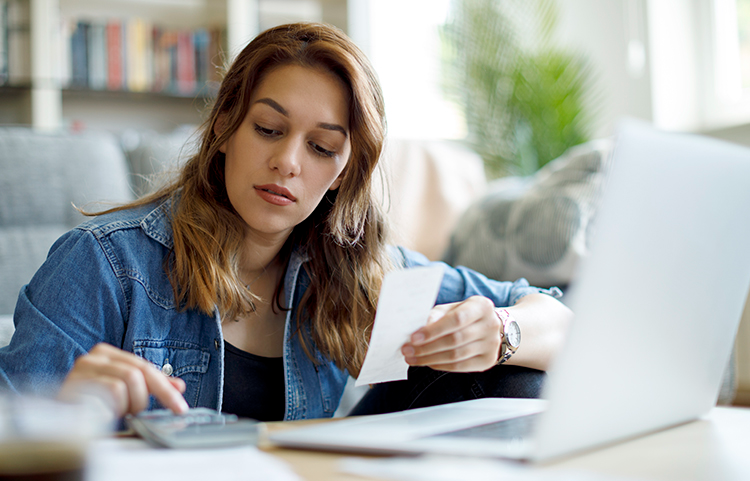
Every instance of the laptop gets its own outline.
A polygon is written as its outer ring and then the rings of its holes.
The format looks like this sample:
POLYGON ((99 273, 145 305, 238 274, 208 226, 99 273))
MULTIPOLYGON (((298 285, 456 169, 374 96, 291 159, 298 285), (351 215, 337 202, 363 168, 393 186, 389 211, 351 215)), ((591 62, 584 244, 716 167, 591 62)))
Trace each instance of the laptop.
POLYGON ((618 129, 611 167, 598 212, 591 248, 564 300, 576 314, 564 348, 551 366, 541 399, 482 399, 388 414, 352 418, 270 433, 271 441, 282 446, 351 452, 409 454, 440 453, 517 459, 538 462, 597 448, 695 420, 714 407, 750 286, 750 149, 698 136, 661 132, 635 121, 626 121, 618 129))

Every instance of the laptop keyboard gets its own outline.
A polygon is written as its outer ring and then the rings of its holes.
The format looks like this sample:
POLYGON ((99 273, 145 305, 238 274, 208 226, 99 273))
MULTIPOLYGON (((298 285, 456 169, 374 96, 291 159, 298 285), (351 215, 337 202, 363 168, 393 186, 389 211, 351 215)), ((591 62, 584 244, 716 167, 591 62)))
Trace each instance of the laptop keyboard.
POLYGON ((497 422, 454 431, 438 435, 435 437, 460 437, 481 438, 501 440, 508 440, 526 437, 532 430, 541 413, 538 413, 509 419, 497 422))

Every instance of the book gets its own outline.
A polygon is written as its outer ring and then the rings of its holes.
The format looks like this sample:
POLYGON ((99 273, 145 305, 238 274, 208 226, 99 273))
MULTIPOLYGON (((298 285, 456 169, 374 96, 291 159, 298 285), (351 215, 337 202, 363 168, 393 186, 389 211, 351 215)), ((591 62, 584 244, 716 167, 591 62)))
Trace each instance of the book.
MULTIPOLYGON (((190 29, 168 28, 141 18, 134 17, 117 19, 93 20, 85 18, 65 19, 60 23, 61 37, 65 38, 66 47, 60 57, 65 62, 62 77, 67 79, 63 84, 72 88, 118 90, 141 92, 154 92, 182 96, 215 94, 220 78, 219 68, 222 62, 222 44, 226 41, 223 28, 198 28, 190 29)), ((0 0, 0 2, 11 2, 20 0, 0 0)))
POLYGON ((87 39, 88 41, 87 55, 88 65, 88 87, 92 89, 101 90, 106 89, 108 84, 107 73, 108 67, 106 38, 105 34, 106 30, 106 26, 103 22, 97 21, 92 21, 89 26, 87 39))
POLYGON ((107 62, 107 89, 115 91, 123 89, 124 85, 123 80, 124 62, 122 38, 122 23, 118 20, 111 20, 106 23, 106 40, 107 62))
POLYGON ((179 31, 177 35, 177 90, 179 94, 190 94, 196 91, 195 47, 192 33, 188 31, 179 31))
POLYGON ((71 62, 71 72, 70 87, 75 88, 87 88, 89 79, 88 70, 88 32, 90 25, 88 21, 80 20, 76 22, 70 38, 71 62))
POLYGON ((0 0, 0 86, 8 82, 8 59, 7 36, 7 0, 0 0))
POLYGON ((126 27, 127 31, 125 48, 126 52, 127 71, 126 84, 128 90, 136 92, 143 92, 151 90, 152 66, 152 33, 150 23, 143 19, 139 18, 133 18, 126 21, 126 27))

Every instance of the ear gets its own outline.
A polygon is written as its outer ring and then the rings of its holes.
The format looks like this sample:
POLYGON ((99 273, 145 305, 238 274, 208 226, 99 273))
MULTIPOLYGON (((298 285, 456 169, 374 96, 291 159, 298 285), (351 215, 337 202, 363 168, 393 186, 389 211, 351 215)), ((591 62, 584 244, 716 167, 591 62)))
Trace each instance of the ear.
POLYGON ((345 168, 344 168, 337 178, 334 181, 328 189, 332 191, 335 190, 339 188, 346 173, 347 169, 345 168))
MULTIPOLYGON (((213 129, 215 134, 217 138, 221 135, 224 130, 224 125, 226 113, 220 113, 217 118, 213 129)), ((220 144, 219 151, 226 154, 226 144, 220 144)))

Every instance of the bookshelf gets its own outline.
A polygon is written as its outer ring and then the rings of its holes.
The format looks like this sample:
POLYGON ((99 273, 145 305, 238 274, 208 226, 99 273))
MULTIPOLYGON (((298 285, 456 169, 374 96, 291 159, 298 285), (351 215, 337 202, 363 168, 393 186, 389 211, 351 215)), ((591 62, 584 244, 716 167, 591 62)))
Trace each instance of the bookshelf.
POLYGON ((216 67, 230 59, 261 30, 280 23, 302 20, 325 21, 347 30, 347 0, 0 0, 0 25, 4 25, 5 35, 0 32, 0 44, 0 77, 0 125, 28 125, 41 130, 80 129, 93 128, 117 131, 133 128, 168 131, 180 125, 199 123, 207 101, 215 92, 220 78, 216 67))

